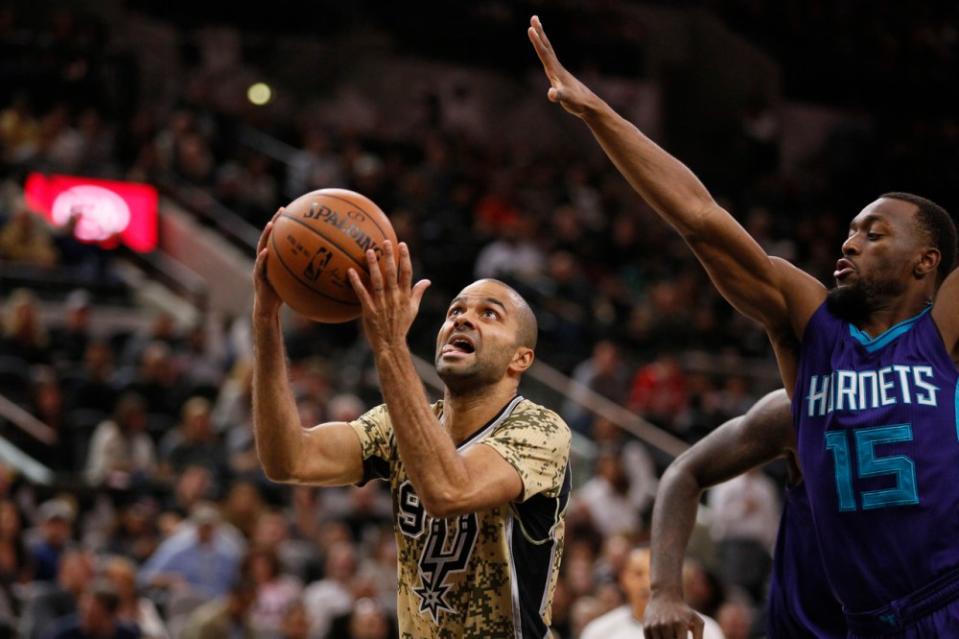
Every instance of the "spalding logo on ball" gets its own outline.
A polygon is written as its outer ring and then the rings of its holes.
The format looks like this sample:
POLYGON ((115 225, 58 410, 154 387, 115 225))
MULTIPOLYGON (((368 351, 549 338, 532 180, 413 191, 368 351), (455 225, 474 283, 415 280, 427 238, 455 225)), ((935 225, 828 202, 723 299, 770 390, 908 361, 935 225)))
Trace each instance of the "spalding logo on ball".
POLYGON ((361 307, 348 278, 348 270, 354 267, 368 285, 369 277, 365 252, 371 249, 381 254, 383 241, 389 239, 395 246, 397 240, 394 229, 383 211, 373 202, 361 194, 345 189, 322 189, 304 195, 291 202, 274 224, 270 238, 270 251, 266 270, 268 279, 280 298, 295 311, 318 322, 337 323, 356 319, 361 313, 361 307))

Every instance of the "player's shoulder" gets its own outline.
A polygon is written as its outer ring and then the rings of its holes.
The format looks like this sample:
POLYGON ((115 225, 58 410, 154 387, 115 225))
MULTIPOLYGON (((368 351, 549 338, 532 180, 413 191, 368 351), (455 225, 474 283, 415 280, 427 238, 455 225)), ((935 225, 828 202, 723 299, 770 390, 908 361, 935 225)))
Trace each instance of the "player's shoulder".
POLYGON ((520 426, 540 431, 549 435, 557 435, 568 434, 570 430, 566 422, 555 412, 530 400, 523 398, 517 405, 504 422, 504 426, 508 425, 512 427, 520 426))
MULTIPOLYGON (((357 422, 383 428, 391 428, 392 424, 386 403, 382 403, 368 410, 354 421, 357 422)), ((431 404, 431 409, 438 418, 442 413, 442 399, 431 404)))

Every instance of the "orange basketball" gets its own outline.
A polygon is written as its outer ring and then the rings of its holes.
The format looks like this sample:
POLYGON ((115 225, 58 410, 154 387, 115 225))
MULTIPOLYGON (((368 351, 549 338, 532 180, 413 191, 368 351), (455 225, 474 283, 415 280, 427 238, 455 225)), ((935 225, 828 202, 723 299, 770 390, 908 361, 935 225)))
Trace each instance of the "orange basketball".
POLYGON ((372 249, 380 253, 383 241, 389 239, 396 248, 397 238, 389 220, 379 207, 363 195, 349 190, 329 188, 308 193, 291 202, 276 220, 271 233, 266 273, 269 281, 283 301, 295 311, 317 322, 340 323, 360 317, 361 307, 348 279, 348 268, 355 268, 368 286, 369 277, 365 251, 372 249))

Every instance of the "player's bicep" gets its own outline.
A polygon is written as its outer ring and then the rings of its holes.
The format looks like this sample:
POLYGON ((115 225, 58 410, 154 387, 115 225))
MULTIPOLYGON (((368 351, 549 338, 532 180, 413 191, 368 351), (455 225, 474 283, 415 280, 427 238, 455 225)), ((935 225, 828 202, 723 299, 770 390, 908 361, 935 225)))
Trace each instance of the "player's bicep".
POLYGON ((453 503, 444 508, 444 516, 452 516, 487 509, 505 504, 520 498, 523 492, 523 482, 518 470, 493 448, 480 444, 470 448, 461 455, 470 479, 469 485, 451 499, 453 503))
POLYGON ((933 319, 944 341, 947 351, 951 353, 955 360, 959 355, 959 269, 952 272, 945 280, 939 289, 932 312, 933 319))
POLYGON ((292 483, 297 483, 332 486, 352 484, 361 481, 364 476, 364 467, 360 439, 352 426, 345 422, 329 422, 305 429, 301 441, 302 445, 297 455, 297 462, 290 479, 292 483))

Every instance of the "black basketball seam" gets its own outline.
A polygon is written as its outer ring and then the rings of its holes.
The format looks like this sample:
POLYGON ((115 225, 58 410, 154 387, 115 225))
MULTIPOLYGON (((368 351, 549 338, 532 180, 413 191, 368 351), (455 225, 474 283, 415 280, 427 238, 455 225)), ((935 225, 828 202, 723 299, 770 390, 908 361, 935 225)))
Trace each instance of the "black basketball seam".
POLYGON ((358 205, 350 200, 343 197, 324 193, 315 197, 326 197, 344 202, 353 206, 365 214, 369 220, 377 229, 384 238, 388 240, 387 235, 374 219, 374 216, 358 205))
POLYGON ((289 214, 284 213, 280 217, 288 219, 308 229, 322 238, 340 251, 344 256, 358 265, 369 275, 368 265, 361 262, 354 257, 340 245, 318 230, 295 217, 289 214))
POLYGON ((276 249, 275 254, 280 263, 290 274, 298 282, 313 292, 321 296, 338 303, 349 306, 361 306, 359 302, 352 302, 338 299, 327 294, 322 291, 315 288, 303 280, 290 268, 282 257, 281 253, 275 242, 275 236, 271 234, 270 240, 274 249, 276 249))

